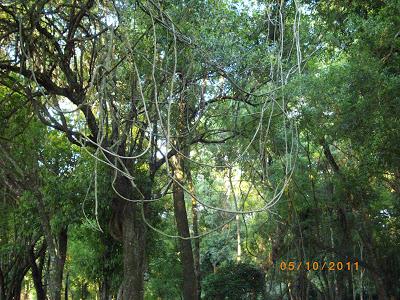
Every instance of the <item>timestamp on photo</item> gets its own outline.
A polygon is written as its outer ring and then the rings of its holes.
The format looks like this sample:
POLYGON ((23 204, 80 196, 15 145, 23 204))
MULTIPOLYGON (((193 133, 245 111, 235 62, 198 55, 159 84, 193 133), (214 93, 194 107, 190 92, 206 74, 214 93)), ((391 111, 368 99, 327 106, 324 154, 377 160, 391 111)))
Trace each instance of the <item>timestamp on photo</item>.
POLYGON ((282 271, 294 271, 304 269, 308 271, 321 271, 325 270, 330 271, 359 271, 359 262, 357 261, 352 262, 348 261, 343 261, 345 262, 339 261, 304 261, 306 262, 298 261, 281 261, 278 268, 282 271))

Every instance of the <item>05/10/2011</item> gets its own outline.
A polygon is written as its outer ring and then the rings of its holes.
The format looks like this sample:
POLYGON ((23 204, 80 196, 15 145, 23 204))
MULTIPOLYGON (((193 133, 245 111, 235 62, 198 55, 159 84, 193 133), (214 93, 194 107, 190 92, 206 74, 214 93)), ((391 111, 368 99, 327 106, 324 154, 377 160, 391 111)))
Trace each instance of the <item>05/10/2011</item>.
POLYGON ((298 261, 300 262, 288 261, 289 262, 282 261, 279 266, 281 271, 293 271, 302 269, 302 268, 308 271, 320 271, 324 270, 331 271, 352 271, 350 270, 359 271, 359 265, 358 261, 350 262, 343 262, 339 261, 335 262, 332 261, 328 262, 308 261, 304 262, 298 261))

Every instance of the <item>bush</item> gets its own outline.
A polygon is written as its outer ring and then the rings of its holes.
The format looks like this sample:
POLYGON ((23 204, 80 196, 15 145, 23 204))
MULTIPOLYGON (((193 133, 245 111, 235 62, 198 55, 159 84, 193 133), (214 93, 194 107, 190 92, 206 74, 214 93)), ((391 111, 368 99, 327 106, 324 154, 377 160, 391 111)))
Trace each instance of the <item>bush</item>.
POLYGON ((203 287, 205 299, 257 299, 257 296, 263 294, 264 286, 264 273, 258 268, 249 264, 244 263, 234 264, 236 263, 231 263, 218 269, 216 273, 206 276, 203 281, 203 287))

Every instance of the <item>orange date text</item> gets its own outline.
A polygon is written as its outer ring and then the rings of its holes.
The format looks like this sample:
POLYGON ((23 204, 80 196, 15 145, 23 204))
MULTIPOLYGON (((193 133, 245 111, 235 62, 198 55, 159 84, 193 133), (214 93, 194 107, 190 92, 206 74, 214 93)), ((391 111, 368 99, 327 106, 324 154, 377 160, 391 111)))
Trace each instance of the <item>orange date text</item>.
POLYGON ((281 261, 279 267, 281 271, 294 271, 304 269, 308 271, 321 271, 325 270, 330 271, 359 271, 359 265, 358 261, 353 262, 331 261, 325 262, 327 261, 308 261, 304 262, 298 261, 299 262, 291 261, 281 261))

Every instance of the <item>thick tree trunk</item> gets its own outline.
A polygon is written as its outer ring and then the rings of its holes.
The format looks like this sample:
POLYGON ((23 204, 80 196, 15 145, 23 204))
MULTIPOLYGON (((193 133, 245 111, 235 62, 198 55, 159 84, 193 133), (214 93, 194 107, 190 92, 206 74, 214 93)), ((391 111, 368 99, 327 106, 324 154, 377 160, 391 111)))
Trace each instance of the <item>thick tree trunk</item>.
MULTIPOLYGON (((142 300, 144 297, 144 278, 146 247, 146 229, 141 217, 141 204, 130 202, 120 197, 116 196, 113 200, 113 214, 110 231, 113 237, 122 242, 123 254, 123 272, 124 276, 122 286, 120 299, 124 300, 142 300)), ((124 177, 118 177, 115 184, 118 193, 127 198, 133 198, 133 193, 131 185, 128 179, 124 177)))
MULTIPOLYGON (((184 238, 190 237, 188 219, 185 205, 183 185, 184 184, 183 180, 184 176, 182 156, 178 154, 172 160, 174 168, 174 176, 175 180, 173 187, 174 211, 178 234, 184 238)), ((180 249, 183 272, 183 296, 185 300, 191 300, 198 299, 198 290, 192 249, 191 240, 189 239, 180 239, 180 249)))
POLYGON ((145 245, 146 241, 145 234, 145 229, 140 219, 138 219, 139 210, 140 208, 135 203, 128 202, 125 207, 122 230, 123 232, 123 261, 124 273, 123 300, 139 300, 144 298, 144 279, 145 245))

